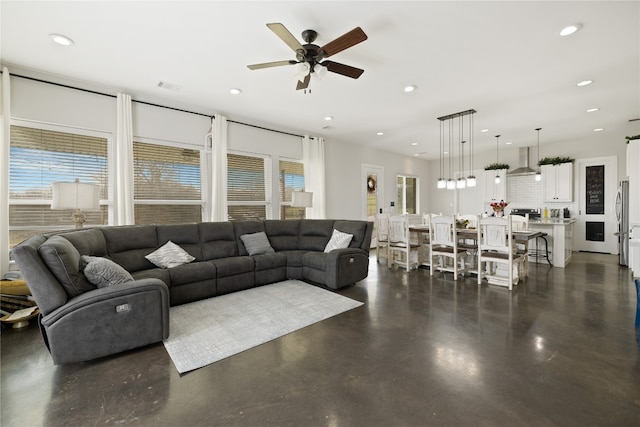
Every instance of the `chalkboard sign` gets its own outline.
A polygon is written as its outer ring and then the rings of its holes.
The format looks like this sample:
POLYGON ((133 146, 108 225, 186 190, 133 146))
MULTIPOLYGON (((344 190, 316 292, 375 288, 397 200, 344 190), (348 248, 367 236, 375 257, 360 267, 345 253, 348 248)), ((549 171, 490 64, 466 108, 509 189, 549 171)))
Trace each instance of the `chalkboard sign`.
POLYGON ((605 184, 604 180, 605 172, 605 165, 600 165, 596 166, 590 166, 586 167, 586 214, 605 214, 605 184))

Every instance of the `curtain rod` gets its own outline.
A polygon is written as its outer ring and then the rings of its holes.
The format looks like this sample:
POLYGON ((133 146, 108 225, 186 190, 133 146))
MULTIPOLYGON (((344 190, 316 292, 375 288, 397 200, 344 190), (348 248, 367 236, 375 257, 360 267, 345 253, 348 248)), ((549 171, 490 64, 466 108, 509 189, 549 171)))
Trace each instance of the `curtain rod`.
MULTIPOLYGON (((42 83, 45 83, 61 87, 82 91, 90 93, 115 98, 118 96, 110 94, 59 83, 53 82, 32 77, 9 73, 11 77, 17 77, 42 83)), ((161 105, 132 99, 132 102, 163 108, 169 109, 181 112, 207 117, 211 119, 215 119, 215 116, 208 115, 203 113, 195 112, 161 105)), ((304 136, 282 131, 267 128, 242 122, 232 120, 228 120, 228 122, 239 124, 263 130, 266 130, 291 136, 302 137, 304 136)), ((2 72, 0 69, 0 75, 2 72)))
POLYGON ((258 129, 274 132, 286 135, 298 137, 302 138, 305 136, 296 134, 278 130, 271 129, 255 125, 245 123, 232 120, 228 119, 227 121, 231 123, 239 124, 251 127, 258 129))
MULTIPOLYGON (((37 82, 44 83, 66 88, 109 97, 115 98, 118 96, 110 94, 87 89, 77 87, 69 85, 53 82, 32 77, 9 73, 11 77, 17 77, 37 82)), ((132 99, 132 102, 173 110, 206 117, 212 119, 215 117, 210 115, 202 113, 171 107, 161 105, 132 99)))

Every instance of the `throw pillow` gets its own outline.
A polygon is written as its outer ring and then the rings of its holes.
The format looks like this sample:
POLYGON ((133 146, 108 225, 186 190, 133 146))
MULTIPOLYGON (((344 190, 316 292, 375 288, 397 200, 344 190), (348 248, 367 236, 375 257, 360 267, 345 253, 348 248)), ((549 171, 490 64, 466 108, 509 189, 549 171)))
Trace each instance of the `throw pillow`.
POLYGON ((268 238, 264 232, 256 232, 258 233, 246 234, 240 236, 240 237, 249 255, 256 255, 268 253, 273 253, 274 251, 270 244, 268 238))
POLYGON ((83 255, 82 260, 86 265, 84 268, 84 274, 88 280, 99 288, 101 288, 132 281, 134 280, 130 273, 128 272, 122 267, 109 259, 101 257, 94 257, 83 255))
POLYGON ((145 258, 155 265, 161 268, 171 268, 192 262, 195 258, 188 253, 178 245, 169 240, 167 243, 155 251, 145 256, 145 258))
POLYGON ((338 230, 334 229, 331 238, 324 249, 324 253, 327 253, 335 249, 339 249, 348 248, 353 236, 352 234, 343 233, 338 230))

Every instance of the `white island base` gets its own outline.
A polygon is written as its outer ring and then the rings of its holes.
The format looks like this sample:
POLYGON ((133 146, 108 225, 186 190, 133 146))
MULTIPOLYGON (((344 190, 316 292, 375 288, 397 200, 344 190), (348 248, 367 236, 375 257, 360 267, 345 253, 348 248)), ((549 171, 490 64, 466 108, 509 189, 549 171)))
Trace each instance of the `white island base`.
MULTIPOLYGON (((553 266, 563 268, 570 262, 572 254, 573 242, 573 225, 577 220, 569 218, 567 219, 535 219, 529 221, 529 230, 542 232, 547 234, 549 258, 553 266)), ((547 263, 547 259, 544 257, 545 245, 543 240, 540 238, 535 242, 530 242, 529 247, 530 253, 529 262, 536 262, 535 251, 537 242, 538 255, 537 263, 547 263)))

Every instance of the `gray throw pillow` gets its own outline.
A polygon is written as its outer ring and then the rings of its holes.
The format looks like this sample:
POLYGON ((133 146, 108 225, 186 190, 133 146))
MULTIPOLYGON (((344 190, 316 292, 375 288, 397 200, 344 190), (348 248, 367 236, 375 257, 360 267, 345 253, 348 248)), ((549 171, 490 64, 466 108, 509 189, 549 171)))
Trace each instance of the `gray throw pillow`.
POLYGON ((178 245, 169 240, 167 243, 155 251, 145 256, 149 261, 158 267, 163 268, 171 268, 192 262, 196 258, 192 256, 178 245))
POLYGON ((82 261, 87 264, 84 269, 84 274, 88 280, 99 288, 101 288, 132 281, 134 280, 130 273, 128 272, 122 267, 109 259, 101 257, 93 257, 82 255, 82 261))
POLYGON ((258 233, 246 234, 240 236, 240 237, 249 255, 256 255, 268 253, 273 253, 274 251, 270 244, 268 238, 264 232, 256 232, 258 233))

